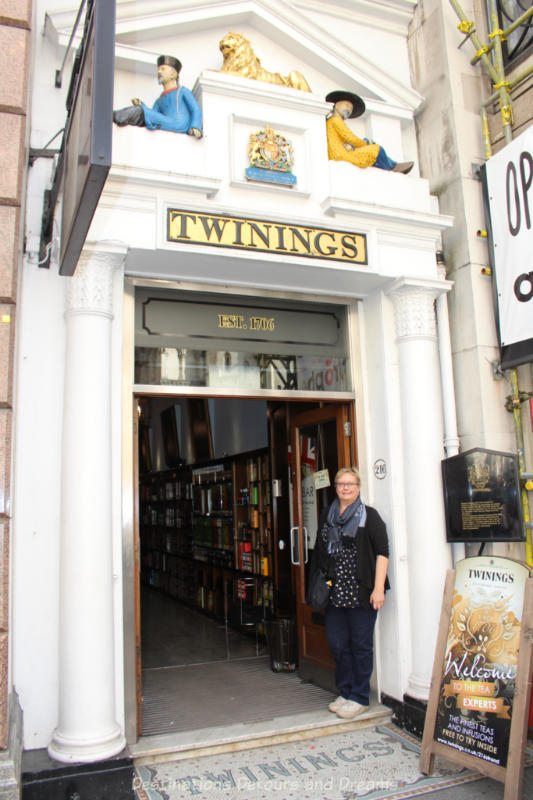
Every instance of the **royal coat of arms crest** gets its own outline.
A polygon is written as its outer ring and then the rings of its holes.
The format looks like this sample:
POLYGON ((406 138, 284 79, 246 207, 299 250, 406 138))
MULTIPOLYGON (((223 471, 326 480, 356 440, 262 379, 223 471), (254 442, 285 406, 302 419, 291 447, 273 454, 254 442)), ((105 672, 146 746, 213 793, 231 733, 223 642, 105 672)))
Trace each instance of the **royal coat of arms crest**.
POLYGON ((293 149, 289 141, 268 126, 266 128, 250 135, 248 154, 250 161, 249 167, 245 171, 247 179, 292 186, 296 184, 296 177, 292 172, 294 161, 293 149))

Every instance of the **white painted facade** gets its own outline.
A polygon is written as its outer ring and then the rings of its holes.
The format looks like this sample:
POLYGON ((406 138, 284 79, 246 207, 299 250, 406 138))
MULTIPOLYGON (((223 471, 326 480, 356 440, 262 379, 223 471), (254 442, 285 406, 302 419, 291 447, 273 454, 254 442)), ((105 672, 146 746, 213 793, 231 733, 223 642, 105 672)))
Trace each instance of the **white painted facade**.
MULTIPOLYGON (((350 344, 359 456, 365 500, 378 508, 387 523, 391 542, 391 591, 377 629, 378 688, 392 697, 427 698, 445 571, 452 563, 451 546, 446 543, 439 461, 458 447, 446 298, 452 284, 439 274, 435 257, 445 231, 452 231, 453 217, 440 211, 428 180, 420 176, 414 118, 426 100, 411 85, 407 30, 416 4, 413 0, 278 2, 271 0, 152 0, 118 3, 114 108, 121 108, 138 96, 150 105, 158 94, 154 64, 161 52, 177 56, 184 63, 179 82, 194 91, 204 110, 203 138, 135 128, 113 128, 113 164, 75 277, 59 277, 55 258, 48 271, 37 266, 43 192, 50 185, 51 163, 40 159, 30 171, 27 193, 26 256, 21 277, 17 351, 17 411, 15 428, 11 676, 24 712, 24 746, 28 749, 47 747, 60 760, 94 760, 118 752, 131 735, 132 680, 130 567, 123 553, 131 545, 133 504, 129 474, 132 459, 131 404, 133 381, 132 280, 162 279, 179 288, 344 303, 350 307, 350 344), (167 207, 360 232, 367 235, 368 265, 195 247, 165 241, 167 207), (415 160, 413 174, 404 175, 328 161, 324 120, 329 108, 324 95, 342 87, 364 96, 366 116, 349 122, 357 133, 379 141, 396 160, 415 160), (295 153, 295 189, 252 184, 244 179, 248 137, 267 123, 291 140, 295 153), (297 68, 311 85, 311 94, 221 73, 220 38, 233 29, 248 37, 266 69, 285 74, 297 68), (386 480, 376 480, 372 467, 377 458, 387 461, 386 480)), ((36 0, 31 145, 40 148, 64 123, 65 77, 62 90, 54 89, 54 74, 63 57, 76 12, 72 0, 36 0)), ((492 445, 512 450, 510 428, 504 420, 492 445)))

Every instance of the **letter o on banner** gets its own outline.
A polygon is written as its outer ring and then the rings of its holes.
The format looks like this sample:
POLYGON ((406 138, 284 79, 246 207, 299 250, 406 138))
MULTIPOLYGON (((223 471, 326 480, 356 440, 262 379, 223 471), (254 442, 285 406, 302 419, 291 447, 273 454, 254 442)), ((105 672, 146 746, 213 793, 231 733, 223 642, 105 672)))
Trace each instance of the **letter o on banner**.
POLYGON ((512 160, 508 165, 507 169, 506 184, 507 216, 508 220, 509 230, 512 236, 517 236, 520 230, 521 219, 520 202, 520 198, 518 188, 518 184, 516 168, 512 160), (511 203, 510 178, 512 175, 514 209, 514 216, 517 218, 515 224, 513 224, 513 209, 511 203))
POLYGON ((514 286, 514 292, 517 299, 521 302, 527 302, 533 298, 533 270, 529 274, 523 273, 516 280, 514 286), (529 291, 525 292, 522 287, 529 282, 529 291))

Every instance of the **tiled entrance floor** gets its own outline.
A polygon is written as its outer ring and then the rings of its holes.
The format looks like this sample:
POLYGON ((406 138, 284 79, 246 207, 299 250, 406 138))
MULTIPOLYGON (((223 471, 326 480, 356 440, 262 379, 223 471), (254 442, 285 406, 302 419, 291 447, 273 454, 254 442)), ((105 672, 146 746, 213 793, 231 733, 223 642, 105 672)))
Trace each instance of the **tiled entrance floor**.
POLYGON ((302 681, 296 673, 273 672, 265 645, 253 635, 244 635, 209 618, 197 611, 183 606, 160 592, 143 587, 142 628, 143 736, 207 728, 232 724, 262 722, 276 717, 323 710, 334 696, 331 692, 302 681))

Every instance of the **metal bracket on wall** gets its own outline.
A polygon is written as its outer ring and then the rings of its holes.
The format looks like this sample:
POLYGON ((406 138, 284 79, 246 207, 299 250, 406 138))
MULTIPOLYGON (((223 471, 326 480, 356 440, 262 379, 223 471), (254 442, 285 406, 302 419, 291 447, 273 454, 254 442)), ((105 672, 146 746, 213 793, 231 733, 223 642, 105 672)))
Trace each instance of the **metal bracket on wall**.
POLYGON ((34 148, 29 149, 28 165, 32 167, 36 159, 41 158, 55 158, 59 154, 60 150, 58 149, 34 148))
POLYGON ((505 378, 505 374, 503 370, 499 361, 492 361, 491 364, 492 371, 492 375, 494 380, 502 380, 505 378))

